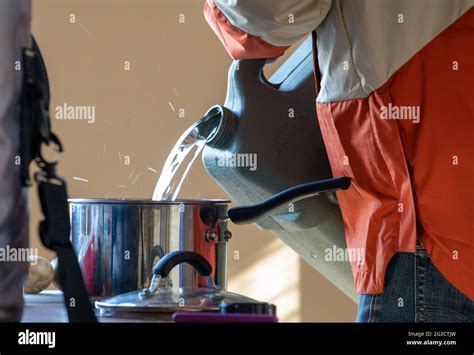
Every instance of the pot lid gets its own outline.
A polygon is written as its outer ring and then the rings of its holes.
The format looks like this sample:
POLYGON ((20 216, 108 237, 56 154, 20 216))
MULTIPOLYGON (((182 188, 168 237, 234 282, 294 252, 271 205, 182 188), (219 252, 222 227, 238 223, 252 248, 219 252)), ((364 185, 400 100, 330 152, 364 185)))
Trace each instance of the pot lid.
POLYGON ((212 268, 205 258, 198 254, 192 252, 182 251, 177 251, 165 255, 155 266, 153 270, 153 277, 150 287, 142 290, 134 291, 95 302, 96 308, 100 310, 102 315, 116 314, 122 312, 129 313, 141 312, 172 313, 178 311, 218 311, 221 303, 258 303, 256 300, 236 293, 228 292, 216 287, 211 276, 212 268), (202 276, 206 277, 208 287, 202 288, 181 288, 178 290, 172 287, 166 282, 166 278, 171 270, 180 263, 190 263, 202 276))
POLYGON ((168 286, 164 287, 160 287, 153 293, 149 293, 144 290, 135 291, 123 294, 104 300, 96 301, 95 306, 104 314, 126 312, 145 312, 172 313, 178 311, 219 311, 219 307, 221 303, 258 303, 256 300, 234 293, 221 290, 217 288, 182 288, 176 291, 171 287, 168 286))

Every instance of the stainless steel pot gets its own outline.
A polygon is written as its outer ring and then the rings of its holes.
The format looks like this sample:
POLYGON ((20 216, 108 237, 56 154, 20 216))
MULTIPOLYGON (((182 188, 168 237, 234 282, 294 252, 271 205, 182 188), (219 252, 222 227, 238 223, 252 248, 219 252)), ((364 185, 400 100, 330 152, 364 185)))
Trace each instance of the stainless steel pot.
MULTIPOLYGON (((256 205, 235 207, 228 210, 228 200, 191 200, 157 201, 142 199, 69 199, 71 219, 71 240, 78 256, 85 283, 91 297, 99 297, 112 296, 148 287, 154 261, 167 253, 174 251, 190 251, 201 255, 210 263, 212 270, 211 276, 218 287, 225 290, 227 278, 227 243, 231 238, 231 233, 228 228, 228 220, 238 223, 248 223, 253 222, 269 214, 277 208, 300 199, 349 187, 350 178, 339 178, 318 181, 292 187, 256 205)), ((207 283, 190 265, 181 264, 168 275, 167 281, 174 288, 191 288, 206 287, 207 283)))
MULTIPOLYGON (((226 245, 231 236, 226 218, 229 200, 192 200, 154 201, 143 199, 69 199, 71 219, 71 240, 78 256, 86 286, 90 296, 101 297, 115 295, 139 289, 148 285, 153 264, 158 259, 170 251, 193 251, 205 257, 213 268, 213 277, 216 284, 225 289, 226 285, 226 245)), ((181 287, 203 287, 202 281, 190 266, 184 264, 172 272, 168 279, 175 285, 181 287)))

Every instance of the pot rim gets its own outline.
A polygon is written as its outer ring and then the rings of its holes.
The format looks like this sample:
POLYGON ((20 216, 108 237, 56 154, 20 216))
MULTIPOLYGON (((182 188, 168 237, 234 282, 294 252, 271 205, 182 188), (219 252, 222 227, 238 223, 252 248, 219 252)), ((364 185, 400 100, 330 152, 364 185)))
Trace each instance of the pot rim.
POLYGON ((155 201, 151 199, 129 198, 72 198, 67 200, 69 204, 81 204, 110 205, 108 204, 117 205, 182 205, 180 204, 189 205, 225 205, 231 203, 231 200, 221 199, 185 199, 167 200, 163 200, 155 201))

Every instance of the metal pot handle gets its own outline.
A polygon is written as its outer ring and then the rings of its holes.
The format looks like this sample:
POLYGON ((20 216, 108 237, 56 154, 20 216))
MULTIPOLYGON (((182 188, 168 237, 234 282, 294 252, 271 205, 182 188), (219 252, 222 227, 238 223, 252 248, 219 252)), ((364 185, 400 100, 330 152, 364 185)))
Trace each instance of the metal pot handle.
POLYGON ((152 250, 151 252, 151 256, 150 267, 148 270, 154 269, 153 268, 155 259, 158 258, 160 261, 164 256, 165 254, 163 250, 160 245, 155 245, 152 250))
POLYGON ((233 223, 238 224, 252 223, 268 215, 274 210, 282 205, 291 203, 301 199, 310 197, 321 194, 339 190, 347 190, 351 184, 351 179, 348 177, 340 177, 342 178, 325 179, 299 185, 289 188, 257 204, 244 206, 235 207, 228 210, 228 217, 233 223))
POLYGON ((208 261, 202 256, 196 253, 188 251, 175 251, 167 254, 160 259, 153 269, 154 278, 159 277, 163 278, 167 277, 172 269, 176 266, 182 263, 187 263, 194 267, 200 275, 206 277, 207 286, 214 289, 215 285, 211 275, 212 271, 212 267, 208 261))
MULTIPOLYGON (((151 270, 153 270, 155 260, 158 258, 158 260, 161 260, 165 254, 163 250, 160 245, 156 245, 152 248, 151 253, 151 257, 149 263, 149 268, 147 269, 147 273, 151 270)), ((150 276, 147 276, 146 282, 144 284, 145 287, 149 287, 150 282, 151 284, 150 276)))

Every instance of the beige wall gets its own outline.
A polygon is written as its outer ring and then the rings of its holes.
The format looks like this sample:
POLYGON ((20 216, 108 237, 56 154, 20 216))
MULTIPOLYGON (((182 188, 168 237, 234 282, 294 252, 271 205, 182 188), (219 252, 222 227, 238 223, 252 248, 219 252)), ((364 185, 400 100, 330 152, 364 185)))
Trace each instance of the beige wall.
MULTIPOLYGON (((53 120, 53 126, 66 146, 59 168, 69 182, 70 197, 150 197, 158 176, 146 168, 151 167, 159 171, 169 151, 181 133, 211 106, 224 101, 227 70, 231 60, 203 19, 202 12, 203 0, 33 0, 33 31, 39 42, 48 66, 52 92, 52 107, 66 103, 72 105, 92 105, 96 107, 96 122, 53 120), (169 101, 175 109, 185 108, 185 117, 181 118, 171 109, 169 101), (124 70, 124 61, 130 61, 131 71, 124 70), (186 23, 179 23, 178 16, 184 14, 186 23), (76 23, 70 23, 70 14, 75 14, 76 23), (125 165, 124 156, 130 157, 130 165, 125 165), (76 181, 73 177, 85 178, 88 182, 76 181)), ((276 303, 283 321, 352 321, 355 316, 355 304, 332 286, 287 247, 269 233, 258 230, 255 226, 232 226, 234 238, 230 243, 229 286, 231 290, 276 303), (241 258, 234 260, 232 256, 237 249, 241 258)), ((226 197, 223 192, 206 173, 198 162, 193 168, 181 194, 183 198, 226 197)), ((37 198, 32 194, 32 211, 31 234, 32 244, 38 246, 37 225, 39 215, 37 198)), ((53 255, 42 248, 40 254, 51 259, 53 255)))

